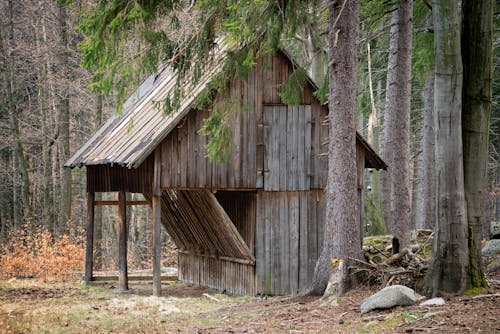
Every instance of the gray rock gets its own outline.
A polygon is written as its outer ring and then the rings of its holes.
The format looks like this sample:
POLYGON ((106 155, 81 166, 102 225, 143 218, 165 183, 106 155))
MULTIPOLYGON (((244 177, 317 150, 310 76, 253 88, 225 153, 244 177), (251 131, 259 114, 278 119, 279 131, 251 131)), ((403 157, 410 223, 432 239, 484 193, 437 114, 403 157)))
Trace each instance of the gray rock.
POLYGON ((500 239, 491 239, 486 243, 482 250, 482 256, 485 257, 494 256, 492 255, 500 254, 500 239))
POLYGON ((425 301, 421 303, 420 302, 420 306, 440 306, 445 304, 445 302, 443 298, 437 297, 439 298, 433 298, 425 301))
POLYGON ((500 238, 500 221, 491 221, 490 226, 491 238, 500 238))
POLYGON ((416 301, 418 297, 414 290, 405 286, 399 285, 393 285, 395 286, 390 286, 383 289, 371 296, 365 299, 361 304, 360 310, 362 314, 369 312, 376 309, 383 309, 390 308, 396 306, 400 306, 413 305, 416 301))

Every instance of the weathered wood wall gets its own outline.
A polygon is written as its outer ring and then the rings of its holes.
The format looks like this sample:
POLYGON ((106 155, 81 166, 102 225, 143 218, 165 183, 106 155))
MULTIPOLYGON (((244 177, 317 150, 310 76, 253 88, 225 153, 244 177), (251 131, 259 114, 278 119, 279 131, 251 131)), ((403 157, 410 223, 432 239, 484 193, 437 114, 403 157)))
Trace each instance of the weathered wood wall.
POLYGON ((257 197, 256 244, 255 256, 256 260, 257 292, 268 294, 294 294, 306 287, 311 280, 314 269, 323 241, 323 232, 325 217, 325 203, 323 190, 315 190, 306 192, 302 191, 290 192, 273 192, 259 191, 257 197))
POLYGON ((223 291, 234 294, 243 295, 250 295, 252 296, 256 294, 255 285, 255 265, 250 265, 208 257, 190 254, 180 252, 178 267, 180 280, 187 283, 211 287, 223 291))
POLYGON ((130 169, 125 167, 104 165, 90 165, 86 167, 87 171, 87 192, 106 192, 123 191, 135 193, 151 193, 154 168, 154 155, 152 154, 136 169, 130 169))
POLYGON ((323 188, 326 181, 326 158, 328 127, 322 124, 327 112, 326 107, 321 107, 318 102, 312 95, 313 91, 311 86, 305 87, 301 107, 288 107, 283 105, 278 94, 278 85, 285 81, 291 72, 291 65, 283 56, 275 56, 257 65, 250 74, 246 81, 236 80, 230 84, 228 98, 216 97, 213 108, 231 108, 238 104, 240 112, 234 114, 231 121, 234 136, 230 161, 224 164, 217 164, 210 161, 205 155, 206 138, 198 134, 198 130, 202 127, 204 119, 210 114, 210 110, 193 110, 161 144, 162 150, 162 171, 161 184, 162 188, 254 189, 266 187, 275 190, 293 190, 315 188, 323 188), (299 183, 280 188, 282 184, 275 184, 275 178, 269 177, 270 166, 281 167, 278 160, 282 155, 287 156, 285 152, 288 146, 289 161, 302 157, 301 166, 294 168, 304 174, 299 183), (282 129, 275 126, 284 127, 286 134, 280 135, 282 129), (290 153, 299 151, 303 154, 294 156, 290 153), (271 186, 264 185, 265 181, 272 182, 271 186), (274 116, 279 122, 274 124, 274 116), (275 157, 271 152, 278 152, 275 157), (283 152, 279 151, 282 146, 283 152))

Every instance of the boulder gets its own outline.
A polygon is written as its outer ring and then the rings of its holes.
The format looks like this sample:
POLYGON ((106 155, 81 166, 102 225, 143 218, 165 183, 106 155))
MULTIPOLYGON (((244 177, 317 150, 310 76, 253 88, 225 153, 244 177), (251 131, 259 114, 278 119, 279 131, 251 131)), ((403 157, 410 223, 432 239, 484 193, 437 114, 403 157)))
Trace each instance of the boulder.
POLYGON ((492 239, 488 241, 487 241, 485 245, 482 250, 482 256, 484 257, 488 257, 500 254, 500 239, 492 239))
POLYGON ((418 296, 413 289, 407 287, 402 285, 395 285, 386 287, 373 295, 365 299, 361 304, 360 310, 362 314, 367 313, 373 310, 378 309, 383 309, 390 308, 396 306, 402 306, 413 305, 417 300, 418 296))

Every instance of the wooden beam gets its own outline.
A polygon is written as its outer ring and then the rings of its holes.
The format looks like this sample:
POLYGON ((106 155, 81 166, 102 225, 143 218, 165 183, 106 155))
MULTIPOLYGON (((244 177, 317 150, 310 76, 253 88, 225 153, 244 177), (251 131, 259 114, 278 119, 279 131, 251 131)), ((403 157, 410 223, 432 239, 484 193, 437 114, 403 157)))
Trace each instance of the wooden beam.
POLYGON ((255 265, 255 260, 242 259, 231 257, 223 256, 219 256, 208 254, 204 254, 196 252, 183 250, 178 249, 177 252, 182 254, 199 256, 202 257, 211 258, 224 261, 233 262, 246 265, 255 265))
MULTIPOLYGON (((101 201, 95 201, 95 206, 100 206, 113 205, 117 206, 119 205, 119 201, 107 200, 103 200, 101 201)), ((133 200, 129 201, 126 201, 126 205, 128 206, 133 205, 149 205, 149 203, 147 200, 141 201, 143 200, 133 200)))
POLYGON ((87 192, 87 219, 86 244, 85 267, 85 271, 84 282, 88 283, 92 280, 93 274, 93 257, 94 235, 94 216, 95 192, 87 192))
POLYGON ((153 241, 153 296, 161 296, 161 231, 161 196, 154 195, 152 199, 153 222, 153 231, 152 235, 153 241))
POLYGON ((126 214, 126 195, 125 191, 119 191, 119 205, 118 216, 119 218, 117 231, 118 233, 118 240, 119 274, 119 288, 124 291, 128 290, 127 258, 127 237, 126 214))
MULTIPOLYGON (((117 281, 119 280, 119 276, 114 275, 111 275, 107 276, 94 276, 92 277, 92 281, 98 282, 99 281, 117 281)), ((132 276, 128 276, 128 280, 131 281, 153 281, 153 276, 149 275, 134 275, 132 276)), ((169 275, 165 276, 160 276, 161 281, 176 281, 178 280, 178 276, 174 275, 169 275)))
POLYGON ((154 154, 154 158, 153 191, 152 203, 153 219, 153 231, 152 235, 153 241, 153 296, 161 296, 161 185, 161 150, 159 145, 154 154))

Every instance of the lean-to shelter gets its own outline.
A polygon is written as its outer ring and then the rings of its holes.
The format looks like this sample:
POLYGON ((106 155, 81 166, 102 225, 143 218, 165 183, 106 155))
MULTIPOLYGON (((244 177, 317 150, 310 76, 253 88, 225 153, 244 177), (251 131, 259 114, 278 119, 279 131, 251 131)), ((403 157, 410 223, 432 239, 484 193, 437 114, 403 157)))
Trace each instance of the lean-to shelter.
MULTIPOLYGON (((82 146, 65 165, 72 168, 86 166, 88 202, 86 281, 92 281, 93 214, 96 192, 119 192, 120 219, 119 223, 120 287, 127 289, 126 246, 126 193, 143 193, 153 210, 154 268, 153 292, 160 294, 159 242, 160 224, 178 247, 179 280, 238 294, 295 294, 310 282, 321 249, 325 219, 325 188, 327 179, 328 149, 328 107, 320 104, 313 94, 317 88, 309 78, 298 106, 285 106, 279 96, 279 85, 285 81, 297 65, 285 51, 258 61, 246 79, 231 80, 224 94, 216 94, 210 106, 198 109, 195 102, 213 77, 220 72, 225 51, 221 47, 215 51, 213 63, 196 84, 189 83, 189 75, 185 80, 186 87, 178 110, 167 116, 160 110, 155 102, 164 100, 178 83, 174 72, 168 67, 146 80, 124 105, 123 114, 113 116, 82 146), (233 131, 231 155, 228 162, 221 164, 207 159, 205 149, 208 139, 197 132, 214 109, 227 107, 228 100, 242 111, 231 114, 230 124, 233 131)), ((385 169, 386 165, 358 133, 356 139, 359 204, 362 208, 363 168, 385 169)))

